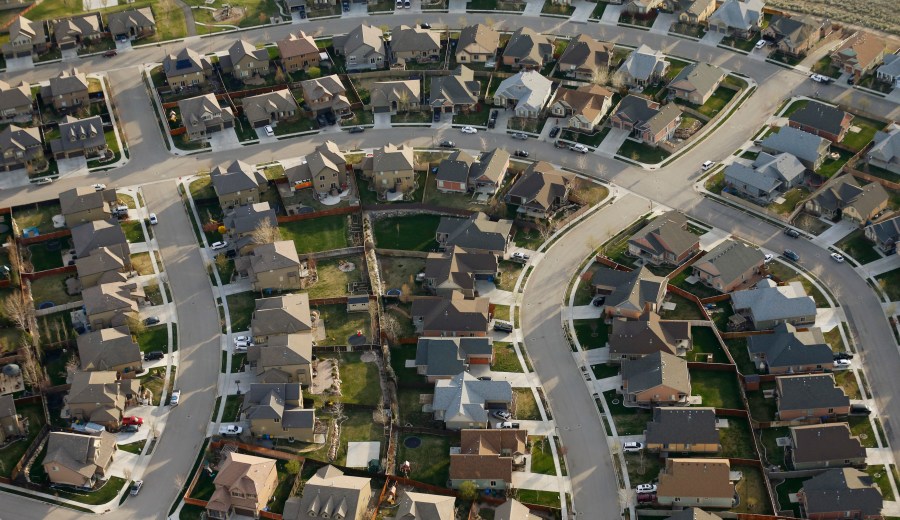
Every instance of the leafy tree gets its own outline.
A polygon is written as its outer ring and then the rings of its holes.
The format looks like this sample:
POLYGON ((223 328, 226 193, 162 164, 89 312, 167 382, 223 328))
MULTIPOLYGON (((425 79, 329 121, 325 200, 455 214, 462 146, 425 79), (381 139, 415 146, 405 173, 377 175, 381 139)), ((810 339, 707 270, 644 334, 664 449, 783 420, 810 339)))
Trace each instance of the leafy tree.
POLYGON ((459 486, 458 490, 460 498, 464 500, 473 501, 478 498, 478 489, 473 481, 463 481, 459 486))
POLYGON ((318 67, 312 66, 314 67, 309 67, 306 72, 309 78, 314 79, 321 77, 322 73, 320 68, 318 67))
POLYGON ((300 472, 301 466, 299 460, 293 459, 285 463, 284 469, 287 473, 291 475, 296 475, 300 472))

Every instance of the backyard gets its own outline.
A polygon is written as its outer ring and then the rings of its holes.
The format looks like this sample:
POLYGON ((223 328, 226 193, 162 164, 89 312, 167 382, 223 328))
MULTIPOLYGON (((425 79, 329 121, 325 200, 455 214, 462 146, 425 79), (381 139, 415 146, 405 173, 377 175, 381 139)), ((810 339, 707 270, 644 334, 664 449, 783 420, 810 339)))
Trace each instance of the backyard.
POLYGON ((348 247, 349 221, 350 216, 342 215, 336 215, 279 224, 279 228, 283 239, 294 241, 298 254, 333 250, 348 247))
POLYGON ((44 234, 52 232, 56 230, 52 221, 53 216, 61 213, 61 209, 59 203, 47 203, 49 204, 31 205, 24 207, 18 207, 14 208, 12 214, 16 224, 20 233, 25 234, 29 228, 36 228, 40 234, 44 234))
POLYGON ((702 398, 701 406, 709 406, 717 408, 738 409, 743 409, 740 391, 735 373, 727 371, 695 370, 690 370, 691 393, 702 398))
POLYGON ((32 281, 32 294, 36 307, 43 305, 59 305, 74 302, 81 300, 81 295, 70 295, 66 293, 65 280, 70 277, 74 277, 73 273, 62 273, 60 274, 43 277, 32 281))
POLYGON ((362 353, 342 353, 337 355, 329 354, 320 355, 320 359, 337 359, 341 383, 341 401, 346 403, 373 406, 378 405, 381 399, 380 377, 377 365, 373 362, 361 362, 362 353))
POLYGON ((671 310, 664 309, 659 313, 662 318, 670 320, 700 320, 705 319, 702 312, 694 301, 677 294, 670 293, 665 296, 666 303, 675 304, 675 308, 671 310))
POLYGON ((851 120, 851 129, 846 134, 841 143, 855 151, 859 151, 872 141, 876 132, 884 128, 886 124, 880 122, 862 117, 857 115, 851 120), (853 131, 854 127, 860 128, 858 132, 853 131))
POLYGON ((719 428, 720 443, 722 447, 721 456, 731 458, 757 459, 757 454, 753 444, 753 438, 750 425, 747 419, 739 417, 717 418, 718 419, 727 421, 728 426, 719 428))
POLYGON ((418 273, 424 272, 425 264, 425 260, 420 258, 408 257, 398 257, 382 255, 378 259, 384 290, 397 289, 401 290, 401 294, 412 295, 417 295, 426 294, 421 283, 416 282, 415 278, 418 273))
POLYGON ((411 464, 409 478, 429 484, 442 487, 446 486, 449 478, 449 468, 450 460, 448 455, 451 443, 450 437, 444 436, 418 434, 401 436, 397 456, 397 461, 407 461, 411 464), (416 444, 412 439, 418 439, 419 443, 417 447, 411 448, 407 444, 416 444))
POLYGON ((693 345, 692 353, 689 359, 692 360, 719 363, 728 363, 729 361, 716 336, 712 328, 703 326, 692 326, 691 330, 693 345))
POLYGON ((309 297, 313 299, 322 298, 340 297, 348 294, 348 284, 352 282, 360 282, 364 280, 365 266, 362 256, 355 256, 321 260, 316 260, 317 281, 308 288, 309 297), (345 263, 350 263, 354 266, 353 270, 348 271, 339 269, 339 266, 345 263))
POLYGON ((10 444, 0 450, 0 476, 8 477, 11 471, 25 453, 25 452, 34 440, 44 423, 44 415, 41 403, 32 403, 34 404, 20 405, 17 406, 17 412, 28 420, 28 429, 26 437, 10 444))
POLYGON ((346 306, 342 304, 334 304, 332 305, 319 305, 315 307, 324 323, 326 338, 320 341, 318 345, 347 345, 351 336, 362 335, 371 340, 371 322, 369 313, 358 312, 352 313, 346 313, 346 306))
POLYGON ((437 248, 437 243, 435 239, 435 233, 441 217, 437 215, 421 215, 377 219, 373 225, 373 230, 376 246, 380 248, 421 251, 430 251, 437 248))

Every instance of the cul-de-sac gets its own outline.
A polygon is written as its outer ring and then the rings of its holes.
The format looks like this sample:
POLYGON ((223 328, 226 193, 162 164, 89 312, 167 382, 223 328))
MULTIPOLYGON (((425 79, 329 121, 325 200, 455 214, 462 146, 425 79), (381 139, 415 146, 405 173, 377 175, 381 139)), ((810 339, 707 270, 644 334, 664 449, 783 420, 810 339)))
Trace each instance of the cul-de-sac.
POLYGON ((316 0, 6 0, 0 8, 0 520, 312 520, 900 520, 900 10, 891 0, 316 0))

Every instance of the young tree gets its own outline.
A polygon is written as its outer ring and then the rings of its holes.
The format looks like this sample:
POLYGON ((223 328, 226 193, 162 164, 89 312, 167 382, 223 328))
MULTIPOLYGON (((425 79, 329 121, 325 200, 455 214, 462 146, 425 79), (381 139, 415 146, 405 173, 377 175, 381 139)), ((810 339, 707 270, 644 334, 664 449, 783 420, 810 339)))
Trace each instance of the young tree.
POLYGON ((464 481, 458 486, 459 497, 464 500, 473 501, 478 498, 478 489, 473 481, 464 481))
POLYGON ((251 233, 251 239, 253 243, 258 245, 272 243, 281 240, 280 229, 268 220, 262 220, 251 233))
POLYGON ((130 331, 134 335, 139 335, 146 331, 146 326, 137 314, 133 313, 128 315, 126 319, 126 323, 130 331))
POLYGON ((287 473, 291 475, 296 475, 300 472, 301 466, 299 460, 293 459, 285 463, 284 468, 287 473))
POLYGON ((31 328, 35 315, 35 310, 33 306, 22 291, 15 291, 3 299, 2 306, 4 314, 22 331, 29 332, 31 328))
MULTIPOLYGON (((217 268, 220 273, 226 270, 228 266, 229 259, 225 255, 221 253, 215 256, 215 264, 217 268)), ((223 283, 230 283, 231 280, 223 280, 223 283)))
POLYGON ((608 68, 600 68, 593 72, 591 79, 591 82, 596 85, 607 85, 610 80, 610 74, 608 68))
POLYGON ((306 72, 309 77, 309 78, 314 79, 318 78, 322 75, 321 70, 319 67, 312 66, 314 67, 309 67, 306 72))

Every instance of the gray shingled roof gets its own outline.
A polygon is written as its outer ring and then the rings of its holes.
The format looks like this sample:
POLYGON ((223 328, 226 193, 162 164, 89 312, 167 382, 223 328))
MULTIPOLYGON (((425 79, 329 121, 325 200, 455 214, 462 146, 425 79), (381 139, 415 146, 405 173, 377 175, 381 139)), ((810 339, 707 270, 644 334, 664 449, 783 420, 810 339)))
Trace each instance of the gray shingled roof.
POLYGON ((512 57, 537 63, 542 63, 544 56, 552 55, 553 47, 549 40, 544 36, 527 27, 523 27, 516 30, 511 36, 503 53, 503 57, 512 57))
POLYGON ((382 38, 383 34, 382 29, 365 24, 362 24, 345 35, 334 37, 334 44, 335 48, 340 49, 343 54, 348 55, 363 47, 369 47, 366 57, 371 54, 379 54, 383 56, 385 53, 384 42, 382 38))
POLYGON ((105 145, 106 143, 102 118, 100 115, 84 119, 76 119, 71 116, 66 116, 63 121, 59 126, 60 137, 50 142, 51 150, 55 153, 78 150, 84 150, 105 145))
POLYGON ((691 326, 689 321, 667 321, 660 320, 659 315, 653 312, 644 312, 638 320, 628 320, 621 318, 613 320, 608 340, 611 358, 615 359, 623 354, 634 355, 643 355, 658 351, 662 351, 677 355, 678 351, 677 346, 679 341, 687 340, 689 342, 691 338, 691 326))
POLYGON ((403 25, 392 28, 391 35, 391 50, 394 52, 420 52, 439 51, 441 47, 439 38, 436 34, 429 30, 416 27, 411 27, 403 25))
POLYGON ((476 298, 472 300, 464 299, 461 293, 455 291, 450 298, 438 297, 425 297, 414 299, 410 313, 414 317, 423 317, 422 326, 424 330, 479 332, 486 332, 488 323, 489 300, 485 298, 476 298))
POLYGON ((836 385, 833 375, 829 373, 825 374, 817 374, 782 376, 776 377, 776 385, 779 398, 778 403, 779 410, 804 410, 818 408, 837 408, 849 406, 850 401, 842 389, 836 385))
POLYGON ((565 203, 564 198, 574 179, 574 175, 569 173, 558 170, 547 162, 541 161, 530 164, 508 193, 506 197, 519 197, 525 201, 523 205, 542 211, 548 211, 559 199, 563 199, 559 203, 565 203))
POLYGON ((26 82, 21 82, 18 86, 12 87, 7 82, 0 80, 0 110, 5 110, 18 108, 24 106, 32 106, 31 86, 26 82))
POLYGON ((454 105, 473 105, 477 103, 482 83, 474 79, 473 70, 461 65, 453 74, 444 76, 432 76, 430 90, 431 106, 443 106, 444 102, 454 105))
POLYGON ((897 216, 890 219, 879 222, 868 227, 870 233, 874 234, 878 242, 889 245, 892 244, 896 244, 899 239, 900 241, 900 216, 897 216))
POLYGON ((268 221, 272 226, 277 227, 277 216, 275 210, 271 208, 270 204, 266 201, 237 207, 225 217, 223 222, 228 232, 236 234, 244 234, 249 233, 256 229, 263 221, 268 221))
POLYGON ((632 78, 643 81, 647 81, 655 74, 661 76, 667 68, 668 64, 665 60, 662 52, 651 49, 648 45, 643 44, 628 56, 620 67, 619 71, 623 72, 632 78))
POLYGON ((802 285, 797 282, 784 286, 779 286, 769 278, 756 283, 755 289, 735 291, 732 295, 732 305, 735 310, 748 310, 753 317, 758 322, 774 320, 787 320, 816 314, 816 306, 812 297, 807 295, 802 285))
POLYGON ((888 194, 880 183, 874 182, 861 187, 852 175, 844 175, 830 186, 823 190, 815 197, 815 201, 822 207, 830 211, 853 206, 864 218, 868 218, 874 209, 888 199, 888 194))
POLYGON ((142 358, 140 347, 133 340, 128 327, 116 327, 103 329, 80 335, 77 339, 77 347, 82 370, 90 371, 95 370, 107 370, 120 365, 134 363, 140 364, 142 358))
POLYGON ((512 220, 501 220, 494 222, 486 214, 478 212, 466 219, 451 217, 441 217, 436 233, 440 234, 444 233, 448 234, 447 246, 457 246, 469 249, 475 249, 491 251, 504 251, 513 225, 512 220))
POLYGON ((726 167, 724 174, 725 183, 729 185, 743 186, 747 186, 766 193, 771 193, 783 185, 783 181, 776 177, 760 172, 753 168, 741 163, 735 162, 726 167))
MULTIPOLYGON (((877 132, 874 137, 874 143, 868 153, 868 157, 888 163, 892 161, 896 163, 900 157, 900 125, 895 124, 890 127, 887 132, 883 131, 877 132)), ((896 59, 896 63, 900 64, 900 59, 896 59)))
POLYGON ((691 388, 687 362, 683 359, 664 352, 655 352, 636 360, 624 360, 622 367, 622 380, 626 383, 628 393, 637 393, 664 385, 686 394, 690 394, 691 388))
POLYGON ((243 98, 242 104, 245 114, 251 122, 266 119, 273 113, 297 111, 298 106, 294 97, 288 89, 284 89, 272 92, 243 98))
POLYGON ((789 120, 798 124, 810 127, 836 135, 840 134, 842 130, 841 124, 846 114, 847 113, 831 105, 812 100, 807 104, 791 114, 789 120))
POLYGON ((831 423, 833 424, 809 425, 790 428, 792 443, 792 459, 796 463, 824 462, 845 459, 866 459, 866 450, 862 445, 858 437, 852 435, 847 423, 831 423))
POLYGON ((646 437, 646 442, 650 444, 719 444, 719 433, 716 427, 715 409, 711 407, 668 407, 666 408, 655 408, 653 412, 653 420, 647 424, 646 437))
POLYGON ((440 380, 436 382, 432 408, 436 411, 445 411, 445 417, 449 418, 455 415, 460 414, 467 416, 472 422, 486 422, 488 418, 488 413, 484 406, 487 403, 509 403, 512 399, 512 388, 509 382, 496 380, 482 381, 467 372, 462 372, 451 379, 440 380))
POLYGON ((457 45, 457 52, 464 51, 476 54, 484 54, 488 53, 493 54, 499 46, 499 33, 491 27, 483 24, 475 24, 477 25, 466 26, 461 30, 457 45))
POLYGON ((788 153, 800 159, 809 163, 815 163, 819 158, 823 143, 825 143, 824 152, 828 150, 827 140, 823 138, 807 132, 788 126, 784 126, 777 132, 770 134, 761 141, 760 145, 763 150, 788 153))
POLYGON ((788 323, 781 323, 774 328, 774 333, 766 335, 755 335, 747 338, 748 351, 752 354, 760 354, 765 356, 765 361, 769 368, 788 367, 802 365, 821 365, 825 367, 830 367, 833 361, 833 353, 822 335, 821 329, 813 327, 803 331, 799 331, 792 325, 788 323))
POLYGON ((492 351, 492 339, 485 337, 439 338, 430 338, 426 337, 418 339, 416 354, 416 366, 427 366, 425 375, 429 377, 454 376, 465 370, 465 360, 468 355, 490 355, 492 351))
POLYGON ((145 8, 133 9, 107 14, 109 30, 112 35, 127 33, 133 28, 155 26, 155 19, 150 7, 143 7, 145 8))
POLYGON ((724 23, 727 27, 742 30, 748 30, 759 21, 759 17, 762 12, 764 5, 763 0, 726 0, 710 17, 710 22, 720 21, 724 23))
POLYGON ((469 177, 469 172, 472 166, 476 162, 475 158, 462 150, 457 150, 445 159, 440 162, 437 168, 436 179, 438 181, 466 183, 469 177))
POLYGON ((561 70, 566 71, 573 67, 576 69, 586 71, 595 71, 608 68, 610 64, 610 60, 613 54, 613 44, 599 41, 591 37, 584 34, 579 34, 575 40, 571 41, 559 59, 558 64, 561 70))
POLYGON ((687 219, 684 214, 676 211, 670 211, 659 216, 636 233, 628 240, 635 245, 658 256, 668 251, 678 256, 699 244, 699 237, 686 229, 687 219))
POLYGON ((694 268, 721 278, 725 286, 737 280, 746 272, 753 267, 763 266, 764 254, 758 249, 739 241, 729 239, 722 242, 694 264, 694 268))
POLYGON ((630 272, 619 271, 602 267, 593 275, 592 284, 607 287, 613 287, 612 292, 606 298, 605 306, 626 309, 637 312, 642 312, 646 303, 659 303, 665 294, 667 283, 666 278, 657 276, 650 271, 643 266, 630 272))
POLYGON ((311 320, 308 293, 297 293, 273 297, 256 299, 256 307, 251 322, 251 329, 254 336, 265 336, 279 334, 287 334, 311 330, 313 325, 311 320))
POLYGON ((108 220, 98 220, 89 222, 76 226, 71 230, 74 249, 79 258, 83 256, 87 256, 91 251, 100 247, 111 247, 120 245, 124 245, 127 251, 127 242, 124 232, 121 227, 115 219, 108 220))
POLYGON ((223 164, 216 167, 210 173, 212 183, 216 193, 219 197, 248 190, 257 189, 266 184, 266 180, 263 174, 255 168, 240 160, 236 160, 229 163, 223 164))
POLYGON ((163 69, 167 76, 181 75, 199 72, 204 73, 208 71, 212 68, 208 58, 185 46, 176 54, 170 54, 165 57, 163 61, 163 69))
POLYGON ((840 469, 830 469, 805 481, 801 490, 805 498, 805 507, 807 514, 815 514, 834 513, 848 511, 860 511, 865 518, 874 517, 880 514, 883 506, 883 497, 869 475, 864 472, 854 468, 842 468, 840 469))
POLYGON ((725 75, 725 71, 719 67, 705 62, 699 62, 687 66, 681 70, 677 76, 670 82, 670 86, 681 90, 694 91, 705 93, 711 91, 722 79, 725 75))

